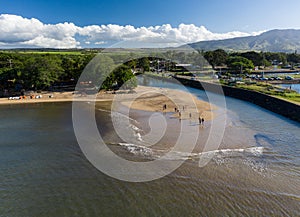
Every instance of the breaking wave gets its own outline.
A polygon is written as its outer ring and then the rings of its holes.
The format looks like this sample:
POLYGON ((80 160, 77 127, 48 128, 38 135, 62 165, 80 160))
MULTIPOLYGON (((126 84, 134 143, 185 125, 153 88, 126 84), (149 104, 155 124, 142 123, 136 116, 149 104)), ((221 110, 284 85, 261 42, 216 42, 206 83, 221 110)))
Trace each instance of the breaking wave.
MULTIPOLYGON (((236 157, 241 156, 239 157, 248 156, 259 156, 263 155, 264 149, 263 147, 249 147, 251 148, 229 149, 222 149, 204 152, 196 153, 174 152, 173 153, 168 155, 169 157, 164 159, 169 160, 189 160, 193 159, 195 160, 200 158, 201 157, 208 157, 212 158, 221 156, 226 158, 227 157, 236 157)), ((163 150, 153 149, 149 147, 138 145, 126 143, 121 143, 117 144, 124 148, 128 151, 133 154, 145 156, 150 157, 154 159, 157 159, 165 155, 165 154, 169 152, 169 150, 163 150)))

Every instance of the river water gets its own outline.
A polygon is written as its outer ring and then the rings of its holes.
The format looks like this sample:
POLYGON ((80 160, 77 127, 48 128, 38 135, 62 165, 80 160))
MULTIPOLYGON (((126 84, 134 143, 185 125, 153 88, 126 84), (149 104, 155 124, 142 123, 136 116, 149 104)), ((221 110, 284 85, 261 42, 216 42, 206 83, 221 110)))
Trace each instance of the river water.
POLYGON ((299 94, 300 92, 300 84, 281 84, 280 86, 284 87, 285 88, 289 88, 298 92, 299 94))
MULTIPOLYGON (((74 134, 72 122, 72 103, 47 103, 20 105, 5 105, 0 107, 0 173, 0 217, 28 216, 152 216, 300 216, 300 124, 289 120, 252 104, 231 98, 226 98, 228 120, 223 143, 227 148, 213 153, 212 159, 205 167, 199 167, 197 152, 188 156, 182 154, 174 157, 187 157, 185 163, 174 172, 160 179, 143 183, 130 183, 111 178, 93 167, 82 153, 74 134)), ((109 103, 102 103, 96 106, 97 110, 96 117, 99 130, 113 151, 127 158, 136 157, 149 159, 149 155, 156 155, 141 146, 143 134, 135 134, 138 146, 134 144, 125 144, 113 133, 109 103)), ((149 79, 146 85, 179 88, 175 84, 149 79)), ((205 92, 190 88, 188 89, 202 100, 207 100, 205 92)), ((136 111, 132 114, 141 122, 148 114, 136 111)), ((210 125, 208 121, 200 136, 205 136, 210 125)), ((166 114, 170 123, 179 121, 166 114)), ((133 132, 139 127, 143 126, 132 127, 133 132)))

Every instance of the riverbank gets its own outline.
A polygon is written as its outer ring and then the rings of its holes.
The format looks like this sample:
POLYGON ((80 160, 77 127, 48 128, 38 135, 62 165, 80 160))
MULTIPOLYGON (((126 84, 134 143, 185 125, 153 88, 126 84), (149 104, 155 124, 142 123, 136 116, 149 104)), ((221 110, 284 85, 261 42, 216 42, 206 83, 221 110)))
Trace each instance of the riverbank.
POLYGON ((231 87, 226 85, 222 85, 222 94, 220 91, 220 84, 211 83, 202 81, 198 81, 185 78, 181 77, 177 77, 175 78, 184 85, 203 90, 213 92, 238 99, 250 102, 268 110, 288 118, 295 121, 300 122, 300 107, 298 104, 290 102, 286 100, 282 99, 269 95, 255 91, 243 89, 235 87, 231 87))

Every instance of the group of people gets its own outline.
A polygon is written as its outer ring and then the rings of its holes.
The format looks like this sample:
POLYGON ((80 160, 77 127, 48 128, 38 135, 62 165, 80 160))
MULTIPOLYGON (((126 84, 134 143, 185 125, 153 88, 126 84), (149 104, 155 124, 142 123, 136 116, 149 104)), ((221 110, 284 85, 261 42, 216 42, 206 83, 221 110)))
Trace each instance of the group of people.
POLYGON ((204 121, 205 121, 203 117, 199 116, 199 125, 204 125, 204 121))
MULTIPOLYGON (((16 100, 27 99, 27 97, 28 96, 23 95, 21 96, 14 97, 10 97, 7 99, 12 100, 16 100)), ((37 96, 33 95, 30 95, 28 98, 33 99, 38 99, 42 98, 42 95, 35 95, 37 96)))
MULTIPOLYGON (((174 109, 175 113, 178 113, 179 119, 180 121, 181 119, 181 112, 176 106, 174 109)), ((199 116, 198 121, 199 119, 199 125, 204 125, 204 121, 205 121, 203 117, 199 116)), ((167 108, 167 106, 165 103, 163 106, 163 110, 164 112, 167 108)), ((192 118, 192 114, 190 113, 189 112, 189 116, 190 120, 192 118)), ((182 108, 183 112, 185 110, 185 106, 183 106, 182 108)))
MULTIPOLYGON (((44 97, 41 95, 32 95, 28 96, 22 95, 23 96, 9 97, 8 100, 20 100, 29 98, 32 99, 40 99, 44 97)), ((49 98, 53 98, 53 95, 52 94, 47 97, 49 98)))

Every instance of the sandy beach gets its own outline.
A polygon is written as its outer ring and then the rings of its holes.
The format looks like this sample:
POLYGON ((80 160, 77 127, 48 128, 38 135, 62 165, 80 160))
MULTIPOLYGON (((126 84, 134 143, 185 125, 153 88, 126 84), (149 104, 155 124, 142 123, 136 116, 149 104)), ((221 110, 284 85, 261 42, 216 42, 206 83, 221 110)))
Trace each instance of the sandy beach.
POLYGON ((183 119, 197 119, 201 116, 206 120, 211 120, 214 116, 213 111, 215 108, 210 104, 204 101, 200 100, 195 96, 189 93, 184 91, 165 88, 148 87, 144 86, 138 86, 135 90, 136 93, 132 94, 122 94, 121 96, 117 95, 114 99, 122 102, 122 104, 133 109, 154 112, 175 112, 174 116, 183 119))
MULTIPOLYGON (((133 90, 135 91, 129 93, 126 91, 119 91, 114 94, 111 92, 106 92, 102 91, 97 94, 96 100, 97 102, 106 101, 118 101, 132 109, 156 112, 175 112, 174 116, 183 119, 193 118, 197 120, 200 116, 210 121, 213 117, 213 113, 212 110, 214 109, 209 103, 202 101, 189 93, 183 91, 171 89, 141 86, 139 86, 133 90), (166 109, 163 109, 164 105, 166 109)), ((13 104, 34 103, 57 102, 87 101, 92 101, 93 95, 82 96, 73 92, 43 92, 35 94, 35 96, 39 95, 43 96, 40 98, 31 98, 28 96, 24 99, 15 100, 17 99, 0 98, 0 104, 13 104)))
MULTIPOLYGON (((0 105, 3 104, 16 104, 31 103, 35 103, 56 102, 66 102, 79 101, 83 101, 92 100, 92 97, 86 96, 77 95, 72 91, 68 91, 70 92, 45 92, 33 94, 36 96, 43 96, 40 98, 29 98, 31 97, 27 95, 25 99, 18 99, 20 100, 13 99, 11 100, 7 98, 0 98, 0 105)), ((107 94, 101 93, 97 95, 97 97, 96 101, 109 101, 113 100, 114 95, 110 94, 107 94)))

